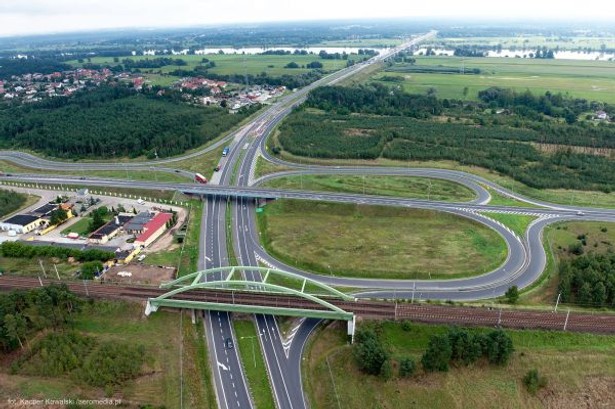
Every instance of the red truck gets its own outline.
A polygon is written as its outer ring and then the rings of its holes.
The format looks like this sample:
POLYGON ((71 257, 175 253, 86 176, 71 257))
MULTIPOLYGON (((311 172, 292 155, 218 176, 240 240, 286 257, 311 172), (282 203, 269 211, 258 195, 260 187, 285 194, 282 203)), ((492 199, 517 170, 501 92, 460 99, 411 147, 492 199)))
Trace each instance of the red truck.
POLYGON ((205 184, 209 181, 208 180, 206 177, 199 173, 195 173, 194 180, 199 183, 205 184))

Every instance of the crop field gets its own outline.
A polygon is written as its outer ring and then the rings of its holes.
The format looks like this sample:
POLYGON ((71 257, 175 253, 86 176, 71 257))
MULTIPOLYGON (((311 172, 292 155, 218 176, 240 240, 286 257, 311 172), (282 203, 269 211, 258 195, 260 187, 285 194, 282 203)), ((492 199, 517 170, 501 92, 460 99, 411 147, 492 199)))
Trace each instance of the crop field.
MULTIPOLYGON (((153 69, 142 69, 142 72, 167 73, 178 69, 191 70, 198 65, 202 65, 203 58, 215 62, 216 66, 210 69, 210 72, 218 74, 248 74, 257 75, 264 72, 271 76, 292 75, 304 73, 312 70, 304 68, 284 68, 289 62, 294 62, 301 66, 315 61, 322 62, 324 71, 335 71, 346 66, 346 60, 321 59, 318 55, 266 55, 234 54, 210 54, 206 55, 158 56, 143 56, 121 57, 119 63, 115 63, 112 57, 97 57, 91 58, 91 63, 117 65, 126 57, 136 61, 163 57, 183 60, 188 64, 183 66, 171 65, 153 69)), ((81 64, 74 60, 68 62, 75 66, 81 66, 81 64)), ((160 77, 156 77, 157 81, 161 81, 160 77)))
POLYGON ((470 220, 449 214, 424 210, 284 200, 279 200, 266 206, 258 219, 263 244, 271 254, 289 264, 324 274, 370 278, 449 278, 482 274, 491 270, 503 262, 507 252, 505 242, 496 232, 470 220), (441 235, 445 229, 447 234, 441 235))
MULTIPOLYGON (((318 332, 309 348, 304 366, 304 386, 314 409, 336 408, 341 409, 357 408, 422 409, 442 408, 481 409, 495 408, 502 409, 559 408, 566 409, 612 407, 615 403, 615 337, 583 334, 561 333, 542 331, 507 331, 513 341, 515 351, 507 366, 493 366, 481 361, 467 367, 453 367, 446 373, 424 373, 421 368, 420 359, 430 336, 445 333, 446 327, 412 323, 405 331, 399 323, 384 322, 379 331, 393 359, 410 356, 417 364, 416 375, 404 379, 397 377, 397 364, 393 368, 393 378, 388 381, 361 373, 355 363, 351 347, 346 344, 345 329, 340 325, 332 325, 318 332), (531 369, 537 369, 547 380, 546 387, 533 396, 526 391, 521 378, 531 369)), ((470 331, 484 331, 479 328, 470 331)))
POLYGON ((399 65, 394 65, 386 71, 382 71, 372 76, 372 80, 380 80, 386 76, 404 77, 402 82, 384 82, 390 85, 400 85, 407 92, 424 94, 431 88, 436 88, 438 98, 477 99, 478 92, 492 86, 511 88, 521 92, 528 89, 535 94, 543 94, 547 91, 554 93, 570 94, 571 96, 610 103, 615 103, 615 62, 560 60, 523 59, 515 58, 472 58, 450 57, 417 57, 413 69, 435 69, 439 67, 449 67, 460 73, 452 74, 421 72, 401 72, 399 65), (467 74, 476 68, 481 70, 479 74, 467 74), (464 87, 468 88, 467 96, 464 96, 464 87), (466 74, 460 74, 463 69, 466 74))

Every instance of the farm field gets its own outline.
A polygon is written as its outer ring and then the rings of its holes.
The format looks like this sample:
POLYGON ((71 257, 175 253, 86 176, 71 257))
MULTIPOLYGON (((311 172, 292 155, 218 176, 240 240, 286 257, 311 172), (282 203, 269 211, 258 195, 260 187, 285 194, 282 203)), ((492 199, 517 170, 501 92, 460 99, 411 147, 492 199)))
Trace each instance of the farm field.
POLYGON ((535 94, 543 94, 547 91, 564 94, 568 93, 572 96, 611 103, 615 103, 615 63, 590 61, 501 58, 423 57, 416 56, 416 63, 413 68, 425 68, 448 67, 459 71, 464 70, 466 74, 452 74, 401 72, 396 70, 397 65, 392 66, 388 71, 381 71, 372 76, 372 80, 378 81, 386 76, 400 76, 404 78, 403 82, 383 82, 390 85, 401 85, 406 92, 424 94, 431 88, 436 88, 438 98, 470 99, 476 101, 479 91, 494 86, 514 89, 522 92, 528 89, 535 94), (467 74, 476 68, 481 70, 480 74, 467 74), (468 87, 468 95, 464 96, 464 87, 468 87))
MULTIPOLYGON (((209 54, 205 55, 152 56, 143 56, 121 57, 119 63, 115 63, 112 57, 91 57, 91 64, 109 64, 114 65, 121 64, 122 59, 129 58, 135 61, 164 57, 183 60, 188 64, 183 66, 171 65, 153 69, 142 69, 142 72, 150 72, 167 74, 178 69, 191 70, 198 65, 202 65, 203 58, 215 62, 216 66, 208 70, 216 74, 248 74, 257 75, 265 72, 270 76, 293 75, 309 72, 311 69, 301 68, 292 69, 283 67, 288 63, 295 62, 300 66, 316 61, 321 62, 325 71, 333 71, 346 67, 346 60, 321 59, 318 55, 266 55, 234 54, 209 54)), ((68 62, 74 66, 83 66, 74 59, 68 62)))
MULTIPOLYGON (((394 360, 410 356, 417 364, 416 375, 404 379, 397 377, 397 365, 393 365, 393 378, 387 381, 360 372, 355 363, 351 346, 347 345, 344 325, 333 324, 319 331, 308 348, 303 368, 304 386, 314 409, 349 409, 359 407, 401 409, 435 409, 453 407, 463 409, 482 409, 493 408, 512 409, 549 408, 576 409, 582 407, 612 407, 615 403, 615 337, 594 335, 540 331, 506 331, 512 338, 515 350, 508 364, 501 366, 493 366, 481 361, 467 367, 453 367, 446 373, 424 373, 419 360, 426 347, 430 336, 444 333, 447 327, 411 323, 404 332, 400 323, 386 322, 380 326, 380 336, 394 360), (537 369, 547 380, 547 385, 534 396, 528 393, 521 380, 530 369, 537 369)), ((472 332, 485 330, 472 328, 472 332)))
POLYGON ((564 37, 553 37, 529 35, 518 35, 520 36, 502 37, 446 37, 437 39, 437 43, 449 46, 471 45, 486 46, 496 46, 500 43, 503 49, 514 47, 518 50, 525 48, 529 52, 536 48, 545 46, 552 49, 559 47, 560 49, 571 50, 590 48, 598 52, 603 44, 608 48, 615 48, 615 39, 612 37, 606 37, 594 36, 588 37, 584 36, 564 37))
POLYGON ((367 278, 403 278, 410 279, 449 278, 482 274, 495 268, 505 260, 507 253, 506 244, 495 231, 467 219, 445 213, 413 209, 284 200, 278 200, 265 206, 263 212, 258 214, 258 219, 262 243, 272 255, 291 265, 323 274, 367 278), (447 235, 442 235, 443 230, 447 231, 447 235))

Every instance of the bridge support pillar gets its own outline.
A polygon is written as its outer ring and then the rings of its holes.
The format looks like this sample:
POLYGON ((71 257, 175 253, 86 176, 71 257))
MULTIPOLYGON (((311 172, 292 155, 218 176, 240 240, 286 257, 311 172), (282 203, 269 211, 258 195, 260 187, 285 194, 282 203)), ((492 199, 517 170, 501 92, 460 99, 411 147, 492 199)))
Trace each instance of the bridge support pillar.
POLYGON ((354 337, 356 324, 356 317, 357 316, 353 315, 352 320, 347 321, 347 326, 348 330, 347 332, 351 345, 354 341, 354 337))
POLYGON ((145 310, 145 315, 148 316, 153 312, 155 312, 158 310, 158 306, 151 303, 149 299, 148 299, 145 310))
POLYGON ((191 320, 193 325, 196 324, 196 316, 195 309, 191 309, 191 320))

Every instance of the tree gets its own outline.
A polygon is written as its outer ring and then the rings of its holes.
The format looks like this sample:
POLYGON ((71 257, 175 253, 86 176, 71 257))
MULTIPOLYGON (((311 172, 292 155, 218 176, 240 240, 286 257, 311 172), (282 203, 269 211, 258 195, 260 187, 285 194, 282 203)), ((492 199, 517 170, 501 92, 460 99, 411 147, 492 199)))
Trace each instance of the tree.
POLYGON ((296 62, 291 62, 287 64, 286 64, 284 68, 296 69, 300 67, 299 66, 296 62))
POLYGON ((61 208, 59 208, 51 212, 50 217, 50 225, 58 225, 64 222, 68 217, 67 211, 61 208))
POLYGON ((4 324, 5 330, 7 334, 10 339, 17 340, 22 350, 24 346, 22 340, 25 336, 27 331, 27 323, 24 317, 20 314, 6 314, 4 317, 4 324))
POLYGON ((358 365, 361 370, 369 374, 377 375, 381 373, 382 366, 388 358, 388 354, 375 332, 371 329, 361 329, 363 330, 358 330, 355 336, 355 342, 353 352, 358 365))
POLYGON ((422 357, 421 362, 425 371, 429 372, 440 371, 446 372, 449 368, 449 362, 452 356, 452 350, 449 339, 447 335, 435 335, 430 338, 427 350, 425 352, 422 357))
POLYGON ((409 377, 413 375, 416 369, 416 365, 413 359, 411 358, 404 358, 400 360, 399 372, 399 376, 403 378, 405 377, 409 377))
POLYGON ((508 360, 514 351, 512 340, 508 334, 501 330, 496 330, 487 334, 486 341, 483 345, 487 356, 490 363, 498 365, 503 365, 508 362, 508 360))
POLYGON ((464 365, 468 365, 478 360, 482 354, 482 346, 478 337, 468 331, 469 330, 454 328, 449 331, 448 336, 451 346, 452 353, 451 358, 452 360, 464 365))
POLYGON ((506 291, 505 296, 509 304, 516 304, 519 298, 519 293, 517 285, 513 285, 506 291))
POLYGON ((463 88, 463 95, 464 99, 467 98, 469 92, 469 88, 467 86, 463 88))
POLYGON ((93 279, 97 273, 102 272, 103 268, 103 264, 99 261, 89 261, 91 262, 86 262, 82 264, 81 271, 81 278, 89 280, 93 279))

